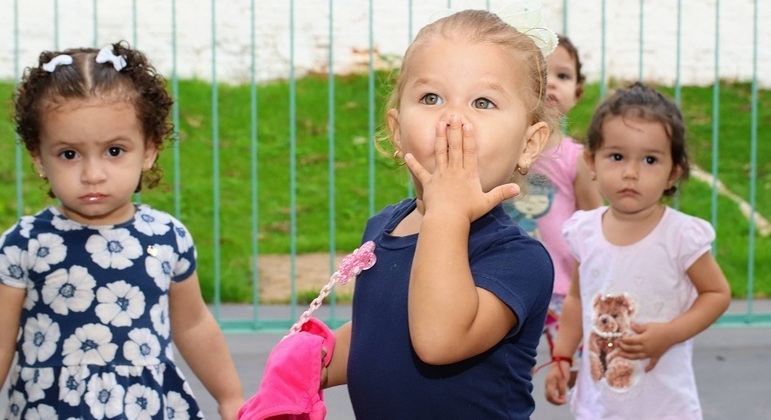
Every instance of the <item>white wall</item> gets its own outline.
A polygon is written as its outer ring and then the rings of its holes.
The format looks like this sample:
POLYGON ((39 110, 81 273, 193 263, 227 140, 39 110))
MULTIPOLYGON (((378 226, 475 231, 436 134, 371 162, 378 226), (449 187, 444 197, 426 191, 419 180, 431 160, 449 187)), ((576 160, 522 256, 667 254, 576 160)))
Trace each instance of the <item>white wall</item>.
MULTIPOLYGON (((36 64, 37 56, 44 49, 100 45, 124 38, 145 51, 163 74, 171 76, 173 67, 172 42, 172 0, 97 0, 98 28, 94 28, 94 0, 0 0, 0 79, 9 80, 19 76, 25 66, 36 64), (58 21, 54 19, 55 4, 58 11, 58 21)), ((212 26, 212 0, 176 0, 177 52, 177 72, 180 77, 210 80, 212 76, 212 32, 216 31, 216 72, 218 80, 239 83, 250 80, 251 0, 215 0, 216 25, 212 26)), ((719 78, 750 81, 753 73, 753 4, 757 1, 759 9, 757 72, 761 86, 771 87, 771 3, 767 0, 722 0, 720 5, 719 78)), ((372 0, 372 42, 379 67, 387 64, 383 57, 400 57, 410 38, 436 11, 447 8, 448 2, 454 10, 466 7, 500 9, 511 1, 459 0, 412 0, 412 29, 410 29, 408 0, 372 0)), ((710 84, 715 78, 716 0, 682 0, 681 84, 710 84)), ((256 5, 255 28, 255 55, 257 80, 287 78, 292 57, 290 50, 290 0, 253 0, 256 5)), ((644 0, 643 55, 643 79, 672 85, 676 79, 677 0, 644 0)), ((636 79, 639 72, 640 0, 606 0, 606 76, 626 80, 636 79)), ((363 0, 333 0, 333 67, 336 72, 366 71, 369 60, 370 32, 370 2, 363 0)), ((312 71, 327 72, 329 53, 329 0, 294 0, 294 63, 297 77, 312 71)), ((602 65, 601 42, 602 0, 567 0, 567 33, 579 48, 588 79, 600 79, 602 65)), ((563 0, 544 0, 550 26, 558 32, 563 31, 563 0)))

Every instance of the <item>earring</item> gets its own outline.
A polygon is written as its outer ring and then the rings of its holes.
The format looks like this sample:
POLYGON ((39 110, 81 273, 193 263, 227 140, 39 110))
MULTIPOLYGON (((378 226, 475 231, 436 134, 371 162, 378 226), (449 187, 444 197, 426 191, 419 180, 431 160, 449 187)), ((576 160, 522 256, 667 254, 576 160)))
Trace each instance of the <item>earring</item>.
POLYGON ((38 175, 40 179, 46 180, 47 178, 46 174, 40 173, 38 175))
POLYGON ((528 167, 524 167, 524 168, 518 165, 517 164, 516 170, 520 175, 525 176, 528 174, 529 170, 529 168, 528 167))
POLYGON ((399 150, 395 150, 393 154, 393 158, 397 165, 397 166, 401 166, 405 165, 405 161, 401 158, 401 153, 399 150))

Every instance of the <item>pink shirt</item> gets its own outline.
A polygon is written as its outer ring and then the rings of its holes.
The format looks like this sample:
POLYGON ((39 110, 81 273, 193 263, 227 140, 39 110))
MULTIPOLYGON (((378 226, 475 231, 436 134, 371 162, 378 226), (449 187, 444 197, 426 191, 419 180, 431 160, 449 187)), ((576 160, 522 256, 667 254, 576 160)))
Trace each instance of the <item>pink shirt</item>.
POLYGON ((565 137, 557 146, 544 152, 531 169, 528 194, 531 198, 541 202, 541 208, 546 207, 545 212, 534 215, 537 232, 532 235, 543 242, 553 260, 555 273, 553 294, 566 295, 570 286, 574 259, 570 252, 561 232, 563 223, 577 210, 574 186, 577 174, 577 163, 584 148, 569 137, 565 137))

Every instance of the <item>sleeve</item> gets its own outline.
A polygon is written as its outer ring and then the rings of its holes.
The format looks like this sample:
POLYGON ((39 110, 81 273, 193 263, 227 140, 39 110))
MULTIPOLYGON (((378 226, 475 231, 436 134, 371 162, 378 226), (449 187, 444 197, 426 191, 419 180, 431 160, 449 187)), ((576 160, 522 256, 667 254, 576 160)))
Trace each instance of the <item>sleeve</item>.
POLYGON ((582 249, 582 242, 579 238, 579 232, 584 216, 587 212, 579 210, 575 212, 572 216, 563 223, 562 228, 562 234, 568 246, 568 248, 574 258, 579 262, 582 249))
POLYGON ((197 252, 193 242, 192 236, 187 228, 179 221, 172 217, 172 229, 174 237, 176 249, 178 256, 177 261, 173 269, 172 282, 178 282, 189 278, 195 271, 197 267, 197 252))
MULTIPOLYGON (((548 253, 541 243, 529 237, 521 235, 503 244, 498 244, 475 256, 471 262, 471 270, 476 285, 491 292, 512 309, 520 320, 529 319, 532 315, 547 310, 553 287, 554 271, 551 259, 548 253)), ((520 321, 510 334, 517 334, 524 324, 520 321)))
POLYGON ((684 225, 680 231, 681 236, 679 258, 679 264, 686 270, 700 257, 711 250, 716 236, 714 229, 708 222, 698 218, 688 216, 688 220, 685 221, 684 225))
POLYGON ((29 264, 28 245, 29 239, 23 236, 21 231, 22 227, 18 222, 0 237, 0 243, 2 246, 0 253, 0 284, 16 288, 26 288, 30 281, 29 276, 29 264))

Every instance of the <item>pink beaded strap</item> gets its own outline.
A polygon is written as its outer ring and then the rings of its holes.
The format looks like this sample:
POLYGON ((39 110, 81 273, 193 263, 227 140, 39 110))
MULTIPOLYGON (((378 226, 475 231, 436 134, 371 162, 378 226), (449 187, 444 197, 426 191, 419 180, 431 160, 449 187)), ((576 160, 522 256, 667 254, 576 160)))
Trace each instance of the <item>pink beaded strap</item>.
POLYGON ((329 281, 321 290, 318 296, 309 304, 309 309, 304 312, 299 319, 290 329, 286 337, 299 332, 302 326, 321 305, 323 301, 331 292, 335 283, 346 284, 364 270, 371 268, 376 263, 376 257, 374 253, 375 245, 373 241, 367 241, 351 253, 344 257, 340 263, 336 272, 332 274, 329 281))

